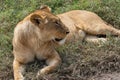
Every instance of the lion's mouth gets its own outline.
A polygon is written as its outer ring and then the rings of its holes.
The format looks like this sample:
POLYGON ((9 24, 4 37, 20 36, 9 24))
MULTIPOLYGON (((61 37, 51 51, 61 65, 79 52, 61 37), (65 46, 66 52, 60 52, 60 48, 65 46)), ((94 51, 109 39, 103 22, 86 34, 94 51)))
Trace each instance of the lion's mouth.
POLYGON ((55 38, 55 41, 59 42, 60 41, 64 39, 60 38, 62 39, 58 38, 55 38))

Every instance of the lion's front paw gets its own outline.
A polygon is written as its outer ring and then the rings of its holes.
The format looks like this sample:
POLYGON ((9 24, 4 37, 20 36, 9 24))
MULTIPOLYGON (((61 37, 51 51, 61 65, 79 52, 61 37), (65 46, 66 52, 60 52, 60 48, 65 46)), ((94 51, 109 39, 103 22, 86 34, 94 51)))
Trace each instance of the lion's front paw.
POLYGON ((17 77, 19 78, 15 78, 15 80, 25 80, 25 78, 23 77, 17 77))
POLYGON ((42 70, 38 71, 37 76, 36 76, 38 80, 44 79, 47 73, 46 72, 43 68, 42 70))

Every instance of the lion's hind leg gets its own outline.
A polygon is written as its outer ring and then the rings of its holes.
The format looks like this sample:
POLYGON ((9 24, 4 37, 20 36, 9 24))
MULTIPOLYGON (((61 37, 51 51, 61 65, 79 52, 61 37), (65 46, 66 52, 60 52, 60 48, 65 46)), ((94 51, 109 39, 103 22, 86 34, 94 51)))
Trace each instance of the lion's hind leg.
POLYGON ((111 35, 115 36, 119 36, 120 38, 120 30, 117 29, 109 25, 105 25, 107 26, 106 29, 107 27, 107 31, 109 31, 111 35))
POLYGON ((95 27, 96 28, 89 28, 88 31, 89 29, 88 33, 89 35, 89 33, 95 35, 108 35, 106 34, 114 36, 120 36, 120 30, 117 29, 110 25, 104 24, 106 23, 101 23, 100 25, 95 27))

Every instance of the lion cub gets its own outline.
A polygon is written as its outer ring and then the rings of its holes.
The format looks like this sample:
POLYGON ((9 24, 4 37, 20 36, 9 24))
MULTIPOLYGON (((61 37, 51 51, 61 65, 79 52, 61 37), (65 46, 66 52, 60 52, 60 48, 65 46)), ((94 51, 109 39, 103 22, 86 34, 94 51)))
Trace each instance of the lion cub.
POLYGON ((24 74, 24 68, 25 64, 31 62, 36 58, 39 60, 45 59, 48 66, 47 66, 43 68, 39 71, 38 72, 37 76, 43 76, 48 73, 54 70, 60 64, 61 60, 60 56, 59 55, 54 48, 54 43, 57 42, 58 42, 65 38, 66 36, 69 32, 68 28, 66 28, 64 24, 61 22, 60 18, 56 16, 51 13, 49 7, 45 6, 38 10, 32 13, 26 17, 21 21, 18 23, 14 30, 13 47, 14 60, 13 64, 14 74, 14 79, 17 80, 24 80, 23 72, 24 74))

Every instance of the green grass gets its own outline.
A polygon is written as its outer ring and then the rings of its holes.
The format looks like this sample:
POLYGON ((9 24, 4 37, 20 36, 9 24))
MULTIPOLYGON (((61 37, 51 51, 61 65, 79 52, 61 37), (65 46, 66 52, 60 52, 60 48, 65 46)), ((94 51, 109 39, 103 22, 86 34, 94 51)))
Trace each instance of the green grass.
MULTIPOLYGON (((13 78, 12 73, 12 62, 13 58, 12 51, 12 42, 13 32, 14 28, 19 21, 21 20, 27 15, 37 9, 39 9, 40 5, 46 4, 52 8, 52 12, 55 14, 57 14, 72 10, 76 9, 81 10, 86 10, 91 11, 96 13, 103 19, 107 22, 111 24, 115 27, 120 29, 120 0, 0 0, 0 42, 0 79, 4 80, 8 79, 13 78), (6 79, 6 74, 9 77, 7 78, 6 79), (2 74, 4 75, 1 75, 2 74)), ((80 61, 80 63, 81 63, 87 66, 87 68, 91 68, 85 64, 90 64, 90 61, 94 61, 94 60, 99 62, 105 59, 106 59, 107 55, 116 54, 117 56, 120 55, 119 51, 120 47, 120 43, 119 38, 117 41, 112 38, 107 43, 103 44, 100 46, 92 44, 79 43, 75 43, 63 46, 59 48, 58 47, 58 52, 61 53, 62 59, 63 57, 63 62, 62 68, 61 67, 60 70, 62 71, 62 69, 63 68, 64 70, 64 67, 68 67, 71 64, 80 61), (77 60, 76 58, 77 56, 77 60)), ((84 76, 87 73, 79 74, 76 73, 72 76, 77 78, 75 75, 81 76, 80 75, 84 76)), ((80 64, 79 63, 79 67, 80 67, 84 70, 86 69, 80 64)), ((59 75, 63 73, 65 74, 64 71, 63 71, 64 72, 58 72, 59 75)), ((65 73, 69 75, 69 72, 67 72, 65 73)), ((89 65, 92 66, 92 65, 93 64, 89 65)), ((93 66, 92 69, 94 68, 93 66)), ((95 72, 97 72, 96 70, 95 72)))

